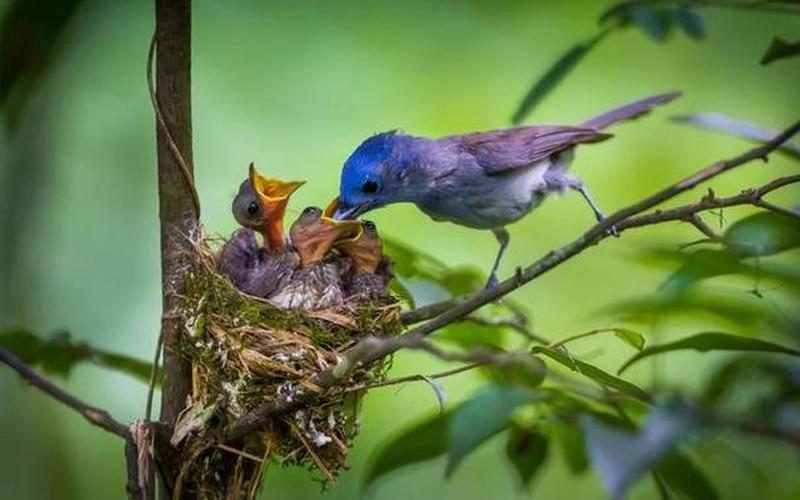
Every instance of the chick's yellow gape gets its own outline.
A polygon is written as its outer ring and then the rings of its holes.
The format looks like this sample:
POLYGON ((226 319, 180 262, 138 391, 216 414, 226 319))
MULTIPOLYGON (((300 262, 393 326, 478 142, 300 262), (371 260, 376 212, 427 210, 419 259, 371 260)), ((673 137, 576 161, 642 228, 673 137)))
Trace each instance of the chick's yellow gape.
POLYGON ((317 207, 307 207, 290 228, 288 241, 284 235, 283 220, 290 197, 305 182, 299 181, 286 181, 262 176, 251 163, 247 179, 243 182, 232 204, 233 216, 242 227, 223 247, 219 256, 218 268, 244 293, 269 300, 279 307, 311 310, 337 307, 344 304, 387 297, 386 287, 391 277, 391 264, 383 257, 382 246, 374 224, 368 221, 338 220, 331 217, 338 207, 336 199, 323 210, 317 207), (263 246, 259 247, 253 232, 259 232, 263 237, 263 246))

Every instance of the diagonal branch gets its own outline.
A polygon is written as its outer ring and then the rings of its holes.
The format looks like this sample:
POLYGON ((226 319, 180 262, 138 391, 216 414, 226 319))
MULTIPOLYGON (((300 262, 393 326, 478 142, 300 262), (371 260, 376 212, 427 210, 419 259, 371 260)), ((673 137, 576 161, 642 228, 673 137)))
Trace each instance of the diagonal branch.
MULTIPOLYGON (((753 204, 768 192, 799 181, 798 176, 782 177, 756 190, 748 190, 737 196, 719 200, 708 196, 696 204, 665 211, 655 211, 646 215, 640 214, 725 172, 758 159, 764 159, 800 130, 800 120, 770 141, 733 158, 717 162, 671 185, 636 203, 618 211, 568 244, 546 255, 495 287, 449 302, 447 308, 436 304, 428 307, 429 311, 437 311, 433 318, 397 337, 386 339, 366 338, 350 350, 337 365, 318 373, 311 381, 313 385, 325 391, 345 381, 354 368, 367 365, 405 347, 418 345, 430 334, 452 323, 463 319, 481 307, 497 300, 554 268, 608 237, 610 227, 615 226, 619 231, 671 221, 685 221, 696 213, 721 206, 753 204)), ((230 425, 222 437, 226 440, 237 439, 258 428, 275 416, 296 410, 317 398, 320 394, 299 388, 290 399, 267 403, 253 410, 230 425)), ((407 323, 421 321, 421 314, 403 319, 407 323)))
POLYGON ((92 406, 84 402, 45 379, 5 348, 0 348, 0 361, 13 369, 29 383, 51 397, 82 415, 90 423, 127 440, 130 436, 128 427, 116 420, 105 410, 92 406))

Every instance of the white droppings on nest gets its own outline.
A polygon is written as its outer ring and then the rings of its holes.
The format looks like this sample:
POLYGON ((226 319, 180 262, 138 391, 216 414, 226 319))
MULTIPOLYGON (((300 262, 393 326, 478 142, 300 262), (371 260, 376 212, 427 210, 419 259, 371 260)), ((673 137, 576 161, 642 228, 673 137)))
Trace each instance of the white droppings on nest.
POLYGON ((184 330, 188 333, 189 337, 194 337, 198 334, 195 326, 197 322, 197 317, 189 315, 184 323, 184 330))
POLYGON ((294 400, 298 393, 298 389, 290 382, 286 382, 277 388, 277 395, 284 398, 285 402, 290 403, 294 400))
POLYGON ((292 359, 301 359, 305 357, 308 353, 308 350, 305 348, 300 348, 298 349, 290 352, 289 355, 292 359))
POLYGON ((245 381, 243 379, 239 379, 235 384, 228 382, 221 383, 222 389, 226 396, 228 404, 227 407, 228 411, 233 417, 237 418, 245 414, 245 412, 240 403, 238 397, 240 388, 245 381))
MULTIPOLYGON (((312 419, 308 417, 306 412, 301 410, 295 414, 295 420, 299 428, 303 433, 316 447, 321 448, 334 440, 328 435, 318 430, 315 425, 312 419)), ((333 415, 329 414, 329 418, 333 415)))
POLYGON ((285 363, 289 361, 289 356, 287 356, 287 354, 281 352, 276 354, 272 357, 274 361, 281 363, 285 363))
POLYGON ((331 442, 332 442, 332 438, 324 433, 319 432, 313 436, 314 437, 309 436, 314 444, 317 448, 322 447, 331 442))

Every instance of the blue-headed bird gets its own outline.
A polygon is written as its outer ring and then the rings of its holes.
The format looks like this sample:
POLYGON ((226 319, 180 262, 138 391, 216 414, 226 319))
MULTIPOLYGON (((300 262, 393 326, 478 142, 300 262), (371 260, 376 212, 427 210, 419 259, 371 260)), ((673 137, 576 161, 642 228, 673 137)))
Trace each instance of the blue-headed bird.
POLYGON ((405 202, 412 203, 434 220, 451 222, 467 227, 492 231, 500 244, 487 285, 492 288, 497 282, 497 269, 509 241, 509 234, 504 227, 519 220, 539 205, 550 193, 577 190, 590 206, 597 220, 606 218, 582 181, 568 171, 577 144, 602 142, 612 136, 601 130, 617 122, 639 116, 678 97, 681 93, 675 92, 649 97, 611 110, 575 126, 548 125, 519 127, 435 138, 418 137, 394 132, 381 133, 367 139, 348 158, 342 169, 337 208, 334 215, 339 219, 352 219, 371 210, 391 204, 405 202))

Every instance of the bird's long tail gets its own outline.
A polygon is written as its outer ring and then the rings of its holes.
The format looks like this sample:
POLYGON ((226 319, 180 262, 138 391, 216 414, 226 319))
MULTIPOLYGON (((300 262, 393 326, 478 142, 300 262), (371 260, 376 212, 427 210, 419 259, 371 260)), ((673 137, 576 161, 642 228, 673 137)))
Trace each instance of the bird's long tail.
POLYGON ((647 113, 653 108, 667 103, 681 96, 681 92, 677 91, 648 97, 622 106, 608 111, 590 119, 581 124, 581 127, 590 128, 600 130, 620 121, 637 118, 647 113))

